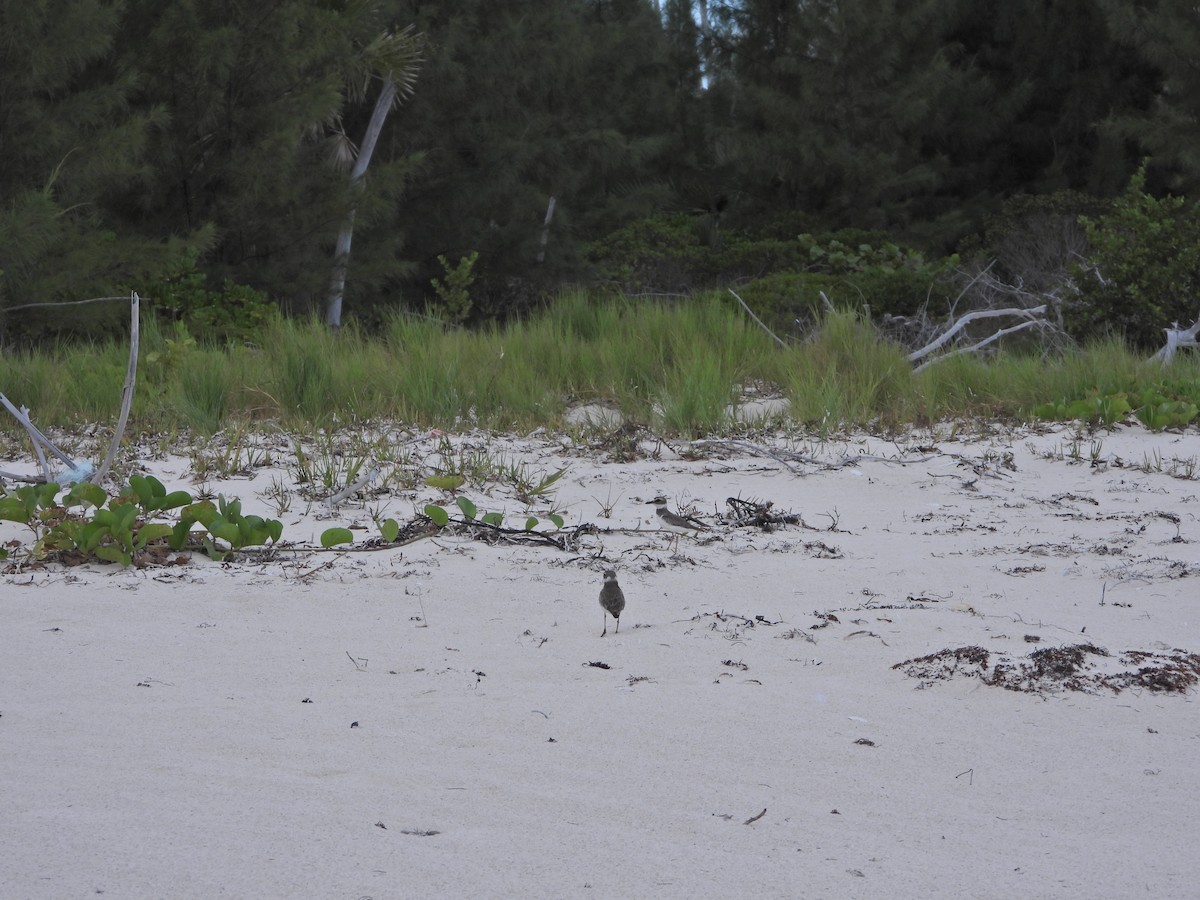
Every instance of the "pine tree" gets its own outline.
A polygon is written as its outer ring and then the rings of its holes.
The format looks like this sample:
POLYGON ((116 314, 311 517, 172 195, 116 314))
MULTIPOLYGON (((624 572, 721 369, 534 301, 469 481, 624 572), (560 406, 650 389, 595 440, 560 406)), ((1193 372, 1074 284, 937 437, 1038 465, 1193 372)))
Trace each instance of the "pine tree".
POLYGON ((406 285, 406 295, 418 305, 429 293, 430 279, 445 274, 439 256, 453 265, 477 252, 476 308, 480 315, 501 314, 529 303, 542 283, 578 275, 581 241, 667 204, 671 90, 666 72, 666 45, 660 18, 649 0, 581 0, 538 4, 502 0, 484 4, 409 2, 398 10, 430 38, 420 89, 403 111, 402 151, 423 153, 426 165, 397 214, 396 228, 405 232, 418 274, 406 285), (544 225, 551 198, 556 202, 548 231, 544 225))
POLYGON ((947 147, 954 165, 968 180, 984 187, 993 198, 1020 193, 1046 193, 1067 189, 1111 196, 1121 190, 1137 163, 1136 156, 1096 127, 1107 116, 1142 107, 1149 101, 1153 75, 1130 51, 1115 40, 1096 0, 1064 4, 1045 3, 1040 0, 1013 0, 1002 5, 978 0, 962 4, 957 22, 947 36, 948 51, 959 68, 980 75, 987 85, 986 102, 964 108, 959 130, 947 147))
POLYGON ((1103 6, 1113 33, 1135 49, 1161 76, 1162 80, 1154 94, 1154 103, 1141 112, 1116 110, 1109 121, 1110 128, 1119 135, 1135 141, 1153 156, 1154 167, 1174 193, 1194 198, 1200 196, 1200 6, 1189 0, 1152 0, 1135 4, 1105 0, 1103 6))
POLYGON ((874 228, 902 226, 914 216, 914 203, 937 189, 943 176, 942 159, 926 151, 931 139, 949 126, 947 111, 955 107, 954 94, 962 91, 939 47, 949 2, 937 0, 909 3, 856 0, 749 0, 713 5, 718 62, 711 88, 724 106, 727 126, 719 140, 736 155, 749 208, 762 214, 803 213, 819 226, 874 228))
MULTIPOLYGON (((129 239, 109 207, 111 199, 143 176, 145 133, 151 117, 130 112, 129 99, 135 79, 114 72, 110 53, 118 32, 120 7, 92 0, 0 0, 0 307, 86 299, 118 290, 147 276, 177 247, 129 239)), ((104 307, 75 307, 70 318, 58 313, 54 327, 65 328, 71 320, 84 324, 103 316, 104 307)), ((48 324, 44 314, 24 312, 7 323, 10 338, 15 325, 27 326, 26 333, 48 324)))
MULTIPOLYGON (((176 0, 168 5, 148 0, 130 0, 125 22, 125 66, 141 75, 137 101, 145 107, 160 106, 169 112, 169 121, 152 135, 150 151, 157 164, 150 190, 127 199, 148 234, 182 234, 210 223, 216 227, 218 240, 203 266, 216 286, 228 278, 263 289, 278 298, 317 304, 325 301, 335 237, 351 208, 359 207, 359 226, 369 226, 379 194, 398 189, 386 166, 373 167, 365 194, 352 188, 347 174, 354 155, 346 134, 359 134, 376 98, 362 94, 351 104, 347 98, 361 78, 364 48, 390 27, 376 3, 292 0, 264 5, 230 4, 216 0, 176 0)), ((356 253, 355 277, 373 271, 373 261, 393 255, 395 245, 379 248, 361 240, 356 253)))

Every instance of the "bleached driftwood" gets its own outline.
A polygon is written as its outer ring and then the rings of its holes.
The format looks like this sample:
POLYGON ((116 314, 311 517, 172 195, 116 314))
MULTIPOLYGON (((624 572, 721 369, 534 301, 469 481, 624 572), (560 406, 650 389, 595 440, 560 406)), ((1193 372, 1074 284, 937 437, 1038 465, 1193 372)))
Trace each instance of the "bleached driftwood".
POLYGON ((927 345, 909 354, 907 358, 911 362, 916 362, 943 346, 970 323, 981 319, 1011 316, 1027 319, 1024 322, 1002 329, 975 343, 943 354, 927 360, 916 367, 913 371, 919 371, 933 364, 960 354, 976 351, 1008 335, 1033 327, 1049 328, 1053 326, 1045 319, 1046 305, 1030 308, 1015 308, 992 310, 978 310, 963 315, 940 335, 927 345))
POLYGON ((884 333, 897 332, 896 339, 916 348, 907 358, 914 363, 923 360, 914 371, 919 371, 939 361, 964 353, 976 352, 1009 335, 1032 328, 1040 329, 1043 341, 1054 345, 1071 343, 1065 332, 1063 317, 1064 304, 1076 291, 1069 277, 1042 278, 1029 285, 1018 275, 1003 277, 996 274, 994 260, 976 271, 959 270, 965 284, 951 303, 945 322, 934 322, 925 308, 915 316, 883 316, 884 333), (933 353, 943 348, 953 339, 963 340, 963 330, 977 320, 1007 317, 1023 320, 972 343, 932 357, 933 353), (965 304, 970 311, 958 317, 956 310, 965 304))
POLYGON ((1167 344, 1151 357, 1151 361, 1158 360, 1165 366, 1172 361, 1177 350, 1181 348, 1196 347, 1200 346, 1196 336, 1200 333, 1200 318, 1189 329, 1180 329, 1178 322, 1174 322, 1171 328, 1164 329, 1167 335, 1167 344))
POLYGON ((115 458, 126 427, 135 391, 140 338, 140 298, 137 292, 132 292, 130 297, 131 309, 131 321, 130 350, 120 412, 108 453, 102 465, 86 479, 94 483, 99 483, 107 474, 115 458))
POLYGON ((55 479, 60 483, 73 483, 85 481, 98 482, 106 475, 116 455, 126 427, 135 389, 140 330, 139 323, 140 296, 135 292, 130 294, 131 311, 131 329, 130 356, 124 388, 121 410, 108 455, 98 470, 90 462, 74 460, 51 441, 30 419, 28 407, 19 409, 1 392, 0 402, 17 420, 29 435, 41 472, 40 477, 0 471, 0 478, 31 483, 47 483, 55 479), (57 476, 53 473, 45 451, 49 452, 68 468, 57 476))
POLYGON ((40 477, 6 472, 0 472, 0 476, 11 480, 35 483, 51 481, 52 472, 44 451, 47 450, 67 466, 70 471, 82 471, 85 466, 90 470, 90 466, 73 460, 53 443, 30 419, 28 408, 23 407, 19 409, 1 392, 0 402, 17 420, 28 433, 42 473, 40 477))

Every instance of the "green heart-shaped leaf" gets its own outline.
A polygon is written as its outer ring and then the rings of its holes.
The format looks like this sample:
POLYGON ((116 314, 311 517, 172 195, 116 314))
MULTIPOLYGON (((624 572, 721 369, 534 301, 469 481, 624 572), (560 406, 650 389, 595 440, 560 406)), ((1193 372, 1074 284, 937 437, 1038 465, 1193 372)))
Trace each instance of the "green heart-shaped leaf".
POLYGON ((322 547, 329 548, 342 544, 353 543, 354 537, 350 529, 342 527, 336 527, 325 530, 321 535, 320 540, 322 547))

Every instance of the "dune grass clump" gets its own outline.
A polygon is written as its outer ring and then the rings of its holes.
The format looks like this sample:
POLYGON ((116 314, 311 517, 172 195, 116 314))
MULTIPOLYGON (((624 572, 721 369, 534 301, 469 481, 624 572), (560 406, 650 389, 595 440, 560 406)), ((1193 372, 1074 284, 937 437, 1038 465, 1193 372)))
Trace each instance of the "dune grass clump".
MULTIPOLYGON (((430 428, 507 430, 562 427, 571 405, 596 402, 618 411, 623 419, 665 435, 691 437, 744 429, 733 414, 746 389, 787 398, 787 412, 777 424, 831 432, 857 427, 888 430, 961 418, 1077 418, 1081 400, 1103 425, 1134 412, 1150 427, 1178 427, 1194 418, 1189 412, 1200 403, 1200 360, 1184 355, 1166 369, 1131 352, 1121 340, 1110 338, 1052 356, 1012 351, 952 357, 915 373, 903 347, 880 338, 870 323, 851 310, 824 313, 804 341, 781 347, 725 296, 715 293, 667 302, 598 297, 573 290, 524 319, 469 330, 419 316, 394 314, 370 335, 351 323, 334 332, 315 319, 273 317, 254 344, 200 343, 178 324, 167 328, 146 315, 133 427, 211 435, 232 425, 270 420, 291 429, 327 428, 387 419, 430 428)), ((92 341, 19 350, 0 357, 0 388, 17 404, 33 409, 37 421, 67 427, 112 420, 117 412, 128 350, 121 341, 92 341)))

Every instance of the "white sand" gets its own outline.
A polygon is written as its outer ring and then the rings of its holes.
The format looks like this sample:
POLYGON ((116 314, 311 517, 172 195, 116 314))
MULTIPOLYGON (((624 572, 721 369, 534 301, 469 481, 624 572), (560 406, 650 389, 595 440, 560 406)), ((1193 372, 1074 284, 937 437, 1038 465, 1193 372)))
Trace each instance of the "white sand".
MULTIPOLYGON (((1113 653, 1095 672, 1119 673, 1124 650, 1200 652, 1198 482, 1133 467, 1200 458, 1200 437, 1121 428, 1081 443, 1082 462, 1070 462, 1072 432, 1005 433, 954 441, 917 435, 899 445, 872 437, 796 448, 832 462, 848 454, 882 458, 829 469, 738 452, 686 462, 663 446, 659 458, 619 464, 545 440, 493 439, 491 449, 539 470, 570 466, 555 496, 570 526, 590 521, 603 529, 574 553, 442 536, 379 552, 137 570, 90 566, 15 572, 0 581, 0 896, 5 898, 798 897, 1194 897, 1200 878, 1197 692, 1007 690, 968 676, 922 682, 892 666, 943 650, 977 645, 1016 666, 1035 650, 1090 642, 1113 653), (805 523, 771 532, 721 527, 672 551, 646 502, 660 492, 712 522, 729 496, 767 500, 805 523), (601 638, 600 570, 613 564, 629 601, 618 634, 601 638)), ((312 542, 330 524, 371 524, 361 501, 323 520, 299 502, 284 516, 286 539, 312 542)), ((257 490, 291 476, 281 455, 277 469, 207 487, 242 497, 248 511, 274 514, 257 490)), ((401 521, 441 494, 371 498, 401 521)), ((466 491, 485 510, 524 511, 508 490, 466 491)), ((170 488, 187 487, 185 459, 147 463, 170 488)), ((19 527, 0 522, 0 538, 20 536, 19 527)))

